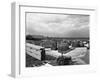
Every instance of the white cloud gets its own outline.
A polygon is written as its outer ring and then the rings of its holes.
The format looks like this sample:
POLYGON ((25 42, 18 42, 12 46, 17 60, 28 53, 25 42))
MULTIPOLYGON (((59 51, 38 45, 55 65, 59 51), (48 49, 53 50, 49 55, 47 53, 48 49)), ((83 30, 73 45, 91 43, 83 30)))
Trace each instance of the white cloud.
POLYGON ((53 14, 49 14, 33 13, 27 13, 26 24, 27 22, 27 30, 26 30, 28 34, 33 34, 42 35, 40 34, 50 36, 70 37, 74 37, 73 34, 75 35, 75 34, 80 37, 88 37, 89 35, 89 16, 85 15, 65 15, 53 14))

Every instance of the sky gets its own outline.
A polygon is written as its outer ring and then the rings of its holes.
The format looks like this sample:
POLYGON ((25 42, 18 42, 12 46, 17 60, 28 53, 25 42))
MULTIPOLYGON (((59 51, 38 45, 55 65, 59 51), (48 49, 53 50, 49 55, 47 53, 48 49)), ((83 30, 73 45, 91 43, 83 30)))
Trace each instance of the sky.
POLYGON ((67 14, 66 15, 62 14, 55 14, 39 13, 27 13, 26 16, 26 34, 36 35, 40 35, 52 37, 89 37, 89 15, 85 15, 67 14))

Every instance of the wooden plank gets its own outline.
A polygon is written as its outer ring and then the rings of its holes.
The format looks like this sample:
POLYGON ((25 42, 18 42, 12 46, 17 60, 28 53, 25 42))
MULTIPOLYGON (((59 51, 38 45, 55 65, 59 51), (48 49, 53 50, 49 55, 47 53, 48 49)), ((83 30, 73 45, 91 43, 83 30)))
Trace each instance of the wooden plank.
POLYGON ((41 60, 41 52, 40 48, 44 48, 43 47, 32 44, 28 43, 26 43, 26 53, 31 56, 39 60, 41 60))

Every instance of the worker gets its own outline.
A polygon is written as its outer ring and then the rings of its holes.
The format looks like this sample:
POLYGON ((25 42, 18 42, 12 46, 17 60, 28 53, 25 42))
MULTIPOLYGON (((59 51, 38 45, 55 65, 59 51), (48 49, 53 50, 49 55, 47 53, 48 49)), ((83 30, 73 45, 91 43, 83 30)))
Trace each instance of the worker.
POLYGON ((46 54, 45 53, 45 49, 43 48, 39 49, 41 50, 41 61, 45 61, 45 58, 46 54))

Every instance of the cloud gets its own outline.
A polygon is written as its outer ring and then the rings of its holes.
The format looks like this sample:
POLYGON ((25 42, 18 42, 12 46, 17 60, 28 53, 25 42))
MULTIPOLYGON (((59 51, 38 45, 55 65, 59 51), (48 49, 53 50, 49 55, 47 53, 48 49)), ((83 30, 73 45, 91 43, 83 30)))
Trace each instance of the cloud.
POLYGON ((53 14, 49 14, 33 13, 27 13, 26 20, 27 28, 26 26, 27 31, 26 29, 27 34, 43 35, 48 36, 52 36, 56 37, 54 36, 61 37, 76 37, 74 36, 79 37, 77 36, 82 37, 88 37, 89 35, 89 16, 87 15, 71 15, 73 14, 69 15, 65 15, 53 14))

